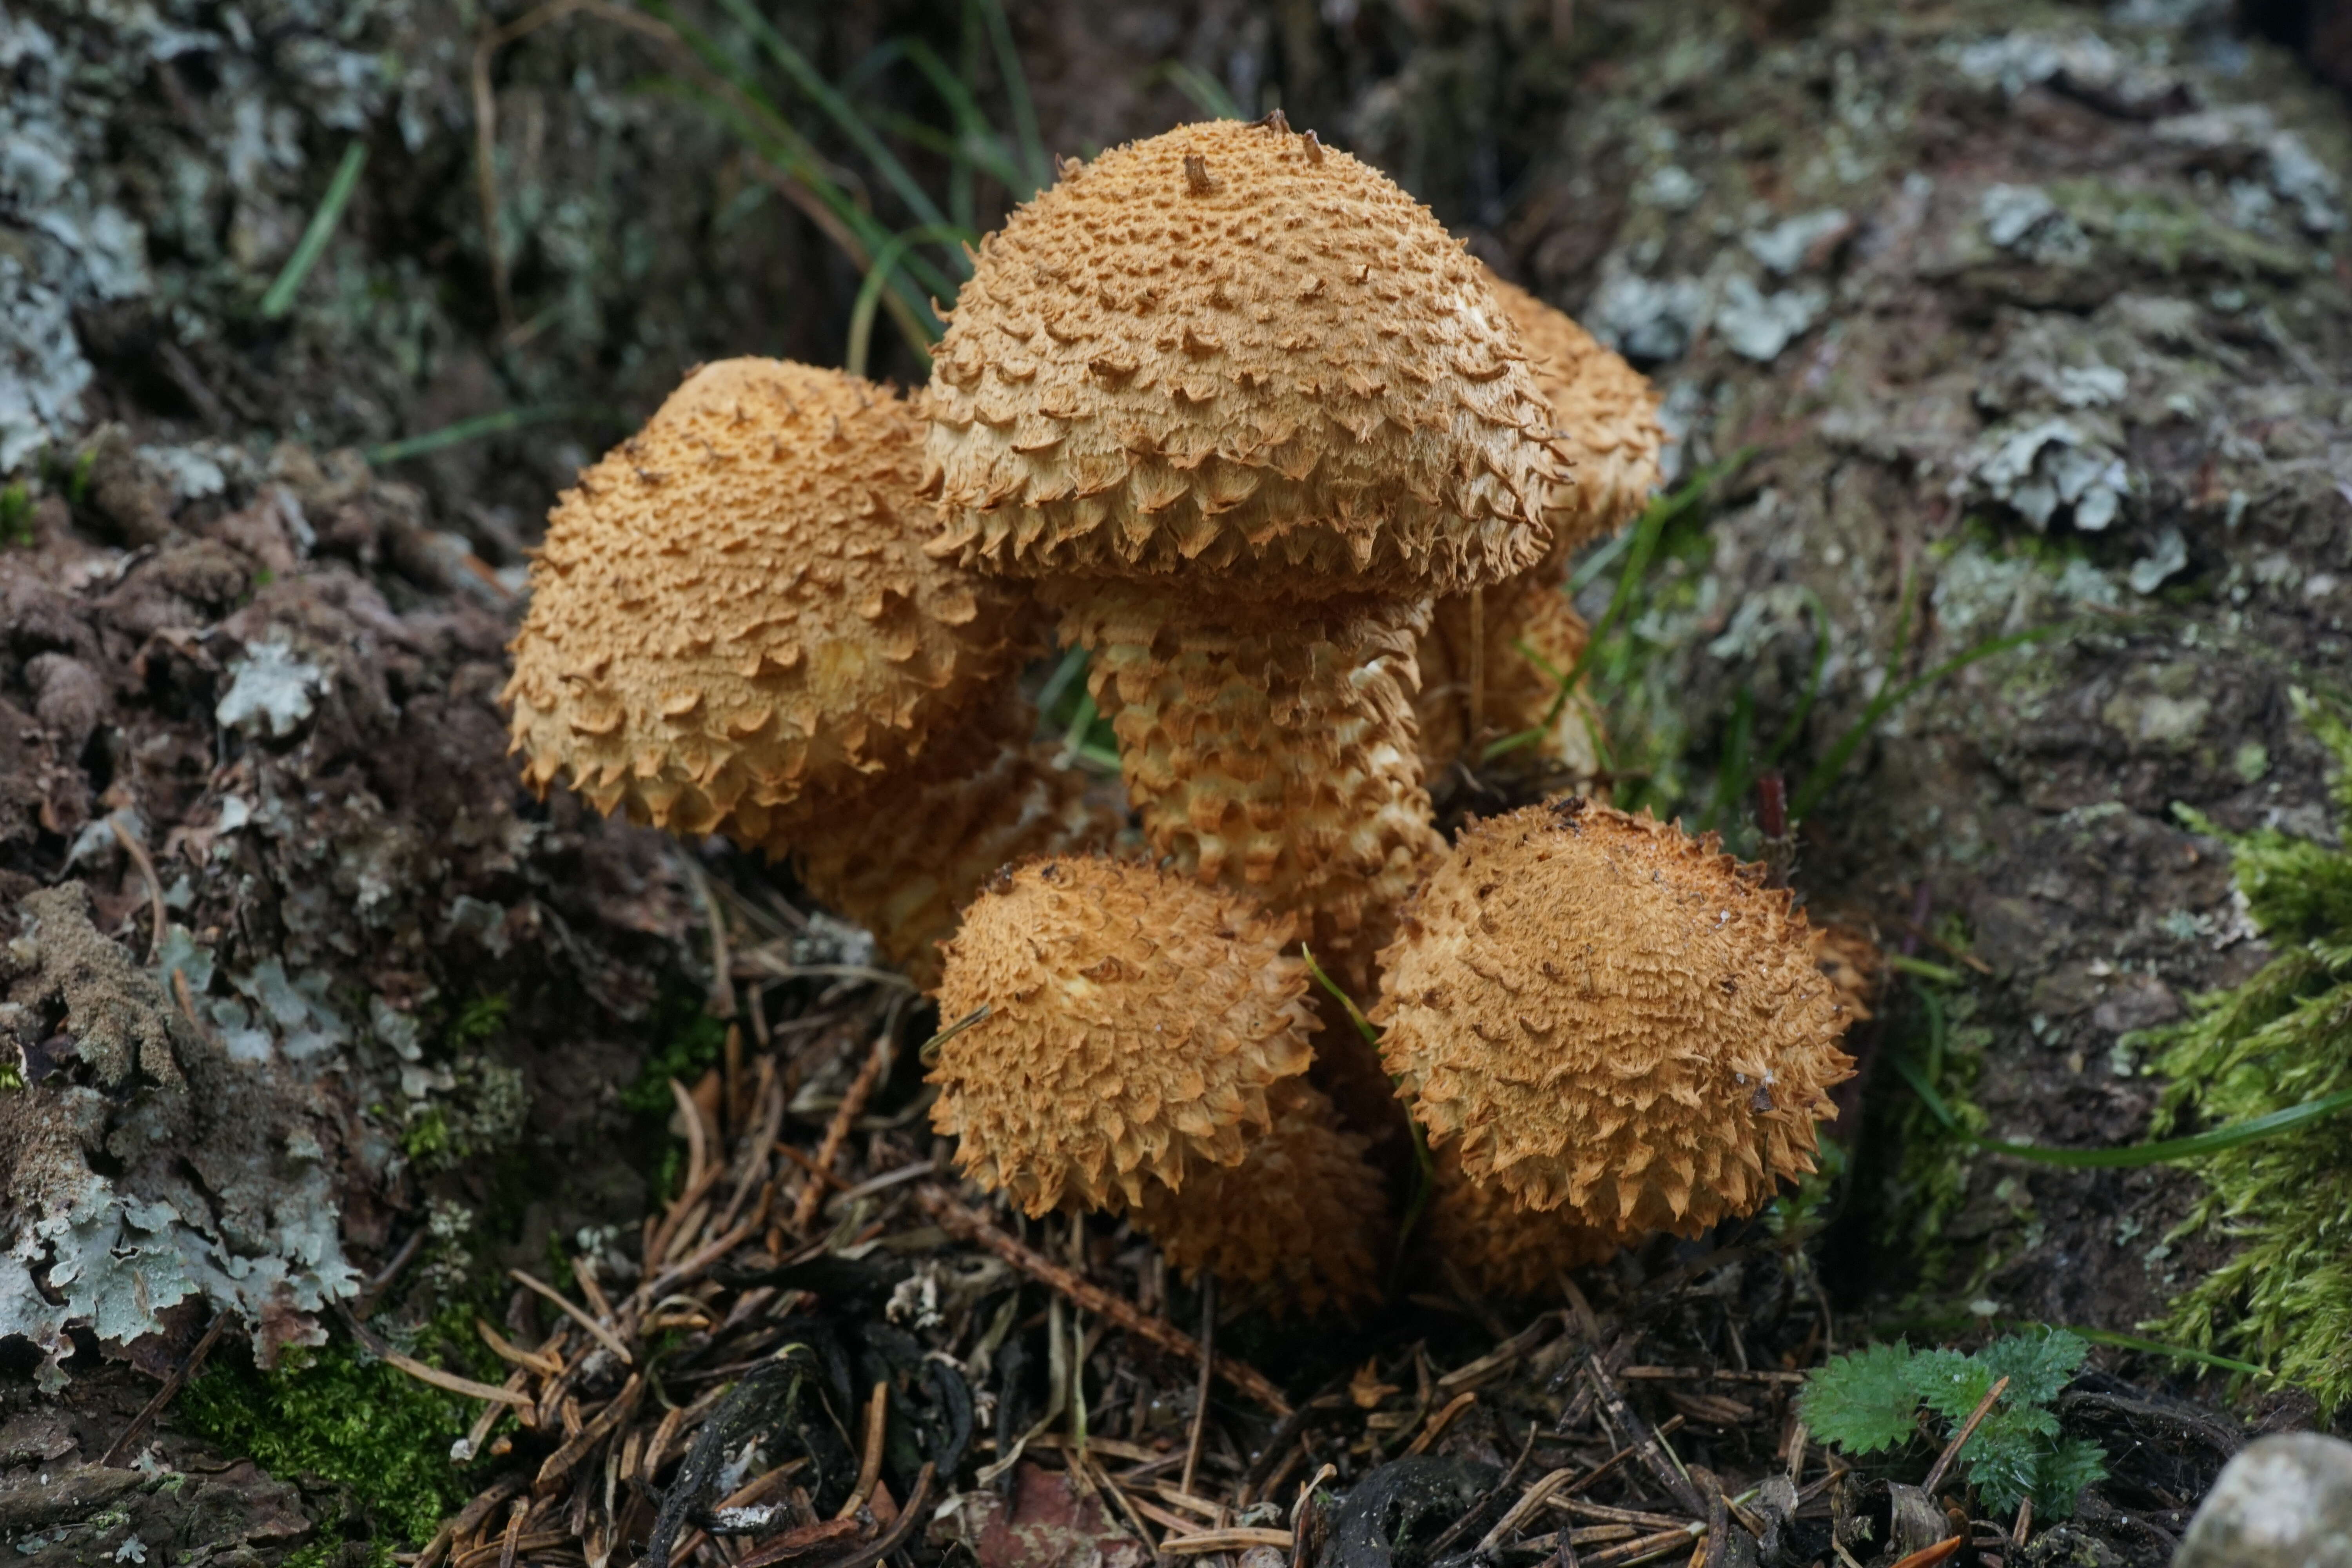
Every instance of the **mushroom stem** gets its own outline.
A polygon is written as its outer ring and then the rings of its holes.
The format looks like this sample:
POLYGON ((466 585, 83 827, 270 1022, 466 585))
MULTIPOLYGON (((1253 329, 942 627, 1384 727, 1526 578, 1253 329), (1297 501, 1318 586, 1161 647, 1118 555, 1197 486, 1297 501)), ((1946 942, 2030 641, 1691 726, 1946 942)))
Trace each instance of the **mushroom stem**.
POLYGON ((1560 704, 1558 684, 1581 655, 1591 632, 1556 578, 1538 569, 1485 590, 1483 606, 1470 595, 1449 595, 1434 603, 1430 628, 1416 651, 1423 684, 1415 703, 1422 756, 1427 774, 1434 779, 1459 758, 1476 769, 1484 742, 1542 728, 1534 753, 1581 779, 1599 771, 1601 719, 1582 686, 1560 704))
POLYGON ((788 856, 804 888, 825 906, 869 930, 880 952, 928 991, 940 976, 937 943, 953 932, 961 910, 1001 868, 1032 858, 1108 849, 1120 830, 1119 813, 1087 795, 1084 774, 1053 766, 1048 750, 1033 743, 1034 710, 1010 692, 933 740, 919 763, 877 779, 855 802, 818 824, 769 833, 764 846, 772 856, 788 856))
POLYGON ((1089 580, 1047 584, 1045 595, 1060 611, 1064 637, 1091 653, 1090 689, 1118 738, 1123 776, 1151 847, 1202 880, 1248 891, 1275 910, 1311 916, 1317 953, 1345 965, 1351 984, 1365 984, 1371 955, 1389 938, 1394 910, 1444 844, 1434 831, 1414 731, 1415 643, 1428 625, 1428 599, 1374 595, 1263 604, 1185 593, 1165 584, 1089 580))

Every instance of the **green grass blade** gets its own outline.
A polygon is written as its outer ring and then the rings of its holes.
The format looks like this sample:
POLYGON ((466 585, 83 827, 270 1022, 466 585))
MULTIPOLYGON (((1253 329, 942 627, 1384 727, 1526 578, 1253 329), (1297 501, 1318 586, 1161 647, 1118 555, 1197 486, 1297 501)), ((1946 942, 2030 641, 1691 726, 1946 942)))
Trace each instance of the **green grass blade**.
POLYGON ((2133 1168, 2194 1159, 2234 1149, 2305 1126, 2352 1108, 2352 1089, 2276 1111, 2235 1122, 2187 1137, 2113 1148, 2078 1149, 2013 1143, 1981 1138, 1972 1140, 1987 1151, 2068 1168, 2133 1168))
MULTIPOLYGON (((844 367, 853 375, 866 375, 874 319, 892 274, 914 244, 972 237, 949 224, 925 225, 895 236, 876 255, 862 281, 853 307, 844 367)), ((910 338, 909 345, 928 366, 929 345, 936 338, 910 338)))
POLYGON ((1865 708, 1863 716, 1841 736, 1825 757, 1809 773, 1789 807, 1791 821, 1802 820, 1841 774, 1877 724, 1912 696, 1980 660, 2063 634, 2072 627, 2063 623, 2012 634, 1980 644, 1904 684, 1883 691, 1865 708))
POLYGON ((1020 147, 1023 164, 1029 175, 1029 188, 1011 191, 1016 202, 1054 183, 1055 172, 1042 144, 1036 115, 1025 76, 1001 0, 979 0, 980 8, 995 54, 1020 147))
MULTIPOLYGON (((754 154, 812 194, 856 243, 851 258, 863 266, 889 241, 891 235, 863 205, 826 173, 824 163, 804 140, 748 82, 739 78, 714 46, 685 24, 672 25, 732 94, 714 93, 697 82, 649 78, 641 87, 693 102, 733 131, 754 154)), ((894 274, 888 308, 911 340, 935 322, 925 290, 942 300, 952 299, 956 286, 918 258, 910 257, 894 274)), ((649 13, 671 20, 657 0, 642 0, 649 13)))
POLYGON ((1249 118, 1223 84, 1186 62, 1169 60, 1153 72, 1154 79, 1168 80, 1204 112, 1216 119, 1230 120, 1245 120, 1249 118))
POLYGON ((2268 1377, 2269 1369, 2250 1363, 2188 1347, 2116 1331, 2071 1326, 2064 1331, 2089 1342, 2173 1359, 2190 1362, 2253 1377, 2268 1377))
POLYGON ((566 421, 621 423, 614 411, 587 405, 544 405, 514 408, 466 419, 435 430, 366 448, 362 454, 369 465, 379 468, 458 446, 479 438, 534 426, 566 421))
POLYGON ((1948 1107, 1928 1079, 1925 1070, 1902 1054, 1890 1054, 1888 1058, 1944 1129, 1956 1130, 1956 1121, 1948 1107))
MULTIPOLYGON (((278 320, 289 312, 299 289, 329 243, 353 194, 369 155, 364 140, 354 140, 344 153, 320 206, 315 210, 295 249, 262 299, 259 309, 265 320, 278 320)), ((488 236, 486 242, 496 245, 496 236, 488 236)))
POLYGON ((1601 621, 1592 629, 1580 656, 1563 679, 1543 720, 1536 726, 1496 740, 1481 752, 1480 761, 1488 762, 1539 742, 1550 730, 1611 630, 1614 628, 1645 578, 1650 563, 1666 526, 1695 506, 1716 481, 1745 464, 1754 449, 1745 448, 1720 462, 1698 472, 1677 489, 1654 497, 1631 531, 1626 563, 1601 621))
POLYGON ((1889 953, 1885 960, 1888 967, 1897 972, 1927 979, 1943 984, 1955 985, 1962 984, 1966 978, 1957 970, 1902 953, 1889 953))
POLYGON ((1355 1002, 1320 965, 1308 946, 1302 942, 1301 953, 1312 979, 1340 1004, 1351 1022, 1368 1043, 1375 1047, 1379 1044, 1378 1031, 1355 1002))
POLYGON ((843 97, 749 0, 719 0, 721 6, 747 30, 786 75, 845 134, 903 203, 926 225, 945 225, 947 216, 846 99, 843 97))
POLYGON ((1755 773, 1752 753, 1755 707, 1752 688, 1743 682, 1735 697, 1732 717, 1727 730, 1711 798, 1697 825, 1702 833, 1720 826, 1746 796, 1755 773))
POLYGON ((908 40, 906 54, 945 102, 957 127, 955 155, 999 181, 1010 193, 1021 190, 1025 180, 1013 153, 992 125, 964 78, 950 70, 933 50, 920 40, 908 40))

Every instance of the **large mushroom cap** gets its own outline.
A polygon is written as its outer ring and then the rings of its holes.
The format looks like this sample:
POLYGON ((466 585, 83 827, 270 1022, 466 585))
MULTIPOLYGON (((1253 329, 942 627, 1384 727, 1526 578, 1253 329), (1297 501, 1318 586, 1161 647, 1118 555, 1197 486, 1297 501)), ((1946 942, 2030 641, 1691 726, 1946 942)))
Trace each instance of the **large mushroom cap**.
POLYGON ((1465 1173, 1603 1231, 1667 1229, 1687 1235, 1762 1204, 1780 1180, 1811 1170, 1815 1119, 1833 1113, 1826 1090, 1852 1070, 1837 1043, 1849 1018, 1830 982, 1814 965, 1806 921, 1789 899, 1716 847, 1654 821, 1569 797, 1474 825, 1407 906, 1400 936, 1383 953, 1382 1052, 1435 1142, 1459 1140, 1465 1173))
POLYGON ((1284 951, 1291 928, 1234 895, 1146 865, 1090 858, 1040 860, 1011 872, 971 906, 956 936, 943 945, 944 970, 938 994, 943 1018, 960 1019, 985 1006, 989 1015, 944 1043, 931 1080, 943 1087, 931 1116, 936 1131, 960 1139, 958 1163, 983 1186, 1003 1189, 1033 1216, 1069 1203, 1090 1208, 1140 1201, 1147 1178, 1180 1189, 1197 1163, 1233 1165, 1243 1158, 1245 1134, 1269 1123, 1268 1086, 1307 1067, 1312 1020, 1303 962, 1284 951))
POLYGON ((542 790, 563 773, 596 805, 690 835, 716 830, 740 805, 768 826, 790 822, 814 789, 842 799, 866 775, 900 763, 1015 658, 1016 595, 967 576, 925 552, 936 521, 919 495, 919 426, 893 392, 828 369, 742 358, 703 367, 679 386, 644 429, 584 472, 556 507, 532 574, 532 604, 513 646, 512 731, 530 783, 542 790))
POLYGON ((1197 1168, 1180 1191, 1151 1184, 1136 1210, 1135 1222, 1188 1281, 1205 1271, 1227 1284, 1255 1289, 1276 1312, 1293 1301, 1308 1313, 1353 1305, 1375 1293, 1374 1245, 1388 1214, 1381 1175, 1364 1158, 1369 1141, 1336 1126, 1337 1111, 1319 1091, 1296 1079, 1279 1081, 1268 1093, 1275 1118, 1269 1130, 1251 1140, 1239 1164, 1197 1168))
POLYGON ((1566 314, 1488 271, 1485 280, 1522 338, 1538 388, 1547 402, 1570 471, 1548 493, 1545 516, 1552 530, 1551 559, 1559 562, 1592 538, 1613 531, 1641 511, 1660 479, 1664 431, 1657 416, 1658 396, 1647 379, 1566 314))
POLYGON ((1521 571, 1544 553, 1544 494, 1560 468, 1548 444, 1551 419, 1480 268, 1425 209, 1371 167, 1279 125, 1192 124, 1111 150, 1026 204, 985 242, 933 363, 930 455, 947 527, 940 543, 968 563, 1027 576, 1216 576, 1231 592, 1281 598, 1350 591, 1441 592, 1521 571))

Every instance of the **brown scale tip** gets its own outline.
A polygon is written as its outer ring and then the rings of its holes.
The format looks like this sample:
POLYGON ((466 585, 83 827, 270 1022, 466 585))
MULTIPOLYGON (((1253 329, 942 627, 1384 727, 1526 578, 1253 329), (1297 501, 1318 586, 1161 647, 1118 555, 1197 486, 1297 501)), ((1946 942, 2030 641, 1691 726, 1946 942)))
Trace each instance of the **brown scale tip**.
POLYGON ((1276 1313, 1293 1303, 1308 1313, 1353 1306, 1376 1293, 1375 1245, 1388 1216, 1381 1176, 1365 1159, 1368 1140, 1339 1129, 1336 1110, 1324 1095, 1300 1079, 1288 1079, 1268 1090, 1274 1125, 1250 1141, 1238 1165, 1196 1168, 1179 1191, 1156 1183, 1148 1185, 1135 1214, 1135 1225, 1158 1244, 1166 1258, 1188 1281, 1205 1272, 1265 1301, 1276 1313))
POLYGON ((941 547, 967 563, 1020 575, 1214 577, 1227 592, 1277 598, 1361 591, 1437 592, 1506 576, 1539 560, 1549 542, 1541 508, 1562 468, 1551 447, 1551 419, 1503 312, 1462 246, 1393 182, 1349 155, 1265 124, 1192 124, 1111 150, 1021 207, 984 244, 932 364, 929 479, 942 505, 941 547))
POLYGON ((958 1163, 984 1187, 1003 1190, 1032 1216, 1064 1206, 1097 1208, 1140 1202, 1150 1181, 1180 1190, 1201 1167, 1240 1163, 1250 1133, 1269 1124, 1268 1087, 1306 1069, 1313 1022, 1303 961, 1286 951, 1292 927, 1234 895, 1149 866, 1097 857, 1047 859, 1026 864, 971 904, 956 936, 942 945, 941 1017, 956 1021, 986 1006, 988 1015, 944 1044, 930 1080, 942 1088, 931 1119, 938 1132, 959 1139, 958 1163))
POLYGON ((1529 1209, 1500 1185, 1475 1182, 1462 1171, 1459 1147, 1450 1144, 1437 1152, 1434 1190, 1425 1224, 1426 1239, 1438 1256, 1459 1269, 1475 1289, 1491 1297, 1516 1298, 1552 1293, 1564 1271, 1608 1260, 1622 1245, 1617 1237, 1580 1224, 1559 1212, 1529 1209))
POLYGON ((1382 1055, 1435 1143, 1458 1142, 1464 1172, 1538 1207, 1617 1235, 1657 1228, 1694 1236, 1725 1216, 1753 1212, 1782 1181, 1811 1170, 1816 1119, 1834 1114, 1826 1090, 1853 1070, 1838 1042, 1851 1016, 1813 962, 1808 924, 1789 896, 1704 840, 1649 819, 1570 797, 1473 825, 1406 906, 1398 940, 1383 952, 1382 1055))
POLYGON ((1664 430, 1657 418, 1658 395, 1646 378, 1565 313, 1487 270, 1485 281, 1523 340, 1535 382, 1549 405, 1570 472, 1549 490, 1544 513, 1553 531, 1550 559, 1564 563, 1569 553, 1591 540, 1615 531, 1641 511, 1660 479, 1664 430))
POLYGON ((835 372, 780 361, 737 358, 697 369, 640 431, 584 472, 551 512, 545 544, 532 565, 530 608, 512 647, 515 669, 505 693, 528 781, 539 790, 563 776, 598 806, 691 836, 718 830, 736 813, 778 826, 802 818, 811 792, 854 795, 864 778, 900 764, 1020 656, 1018 596, 930 557, 931 508, 919 496, 919 423, 893 391, 835 372))

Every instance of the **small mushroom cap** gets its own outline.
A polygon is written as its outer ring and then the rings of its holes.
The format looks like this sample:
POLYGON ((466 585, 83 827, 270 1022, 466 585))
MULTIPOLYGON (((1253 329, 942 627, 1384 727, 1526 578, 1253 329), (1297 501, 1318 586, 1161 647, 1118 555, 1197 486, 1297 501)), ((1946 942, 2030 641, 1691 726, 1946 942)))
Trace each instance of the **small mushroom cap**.
POLYGON ((1280 598, 1366 590, 1437 592, 1506 576, 1539 560, 1549 539, 1540 517, 1548 488, 1562 470, 1549 446, 1551 419, 1503 312, 1459 242, 1386 177, 1350 156, 1276 127, 1222 121, 1188 125, 1111 150, 1021 207, 983 245, 933 363, 929 458, 946 526, 940 543, 965 563, 1019 575, 1213 577, 1223 592, 1280 598))
POLYGON ((920 427, 895 393, 837 372, 774 360, 738 359, 701 367, 677 389, 644 429, 583 472, 552 511, 508 689, 515 748, 527 754, 526 779, 541 791, 563 773, 596 805, 688 835, 715 831, 738 806, 754 807, 763 823, 789 823, 811 791, 852 796, 865 777, 904 762, 981 687, 1002 677, 1023 650, 1014 635, 1021 600, 1004 586, 969 577, 925 552, 936 522, 919 495, 920 427))
POLYGON ((1054 766, 1050 749, 1034 741, 1034 708, 1009 684, 978 697, 959 722, 932 738, 922 758, 864 784, 863 795, 830 818, 802 823, 772 837, 740 813, 721 828, 730 839, 790 859, 805 890, 872 932, 879 951, 919 987, 929 990, 940 977, 938 942, 952 934, 961 910, 1005 865, 1053 855, 1082 855, 1111 847, 1125 823, 1125 812, 1090 790, 1084 772, 1054 766))
POLYGON ((1339 1129, 1331 1101, 1302 1080, 1289 1078, 1268 1090, 1275 1119, 1270 1129, 1251 1140, 1239 1164, 1195 1169, 1180 1191, 1150 1184, 1135 1213, 1135 1222, 1188 1281, 1207 1271, 1221 1281, 1263 1295, 1276 1312, 1293 1302, 1308 1313, 1352 1306, 1376 1293, 1375 1243, 1388 1218, 1384 1182, 1365 1156, 1368 1140, 1339 1129))
POLYGON ((1559 679, 1574 668, 1590 638, 1590 629, 1560 586, 1538 570, 1484 591, 1481 615, 1473 616, 1468 595, 1448 595, 1433 605, 1430 628, 1417 646, 1422 685, 1413 700, 1424 776, 1434 781, 1463 753, 1468 741, 1474 636, 1484 633, 1483 703, 1478 720, 1487 742, 1541 728, 1533 753, 1573 778, 1591 779, 1600 770, 1603 734, 1601 716, 1580 679, 1576 691, 1554 711, 1559 679))
POLYGON ((1647 378, 1565 314, 1531 294, 1487 271, 1486 281, 1524 342, 1538 386, 1548 404, 1570 470, 1549 492, 1545 514, 1553 532, 1549 559, 1559 563, 1588 541, 1613 532, 1640 512, 1660 480, 1664 431, 1657 416, 1658 395, 1647 378))
POLYGON ((1762 1205, 1781 1180, 1812 1170, 1816 1119, 1834 1113, 1826 1089, 1853 1070, 1838 1042, 1850 1018, 1831 982, 1814 966, 1807 923, 1784 890, 1680 829, 1569 796, 1474 825, 1406 907, 1399 939, 1383 952, 1382 1054, 1435 1142, 1459 1142, 1465 1173, 1602 1231, 1671 1230, 1685 1236, 1762 1205))
POLYGON ((1531 1210, 1500 1185, 1474 1181, 1462 1171, 1459 1145, 1448 1145, 1435 1152, 1435 1183, 1425 1226, 1427 1240, 1438 1256, 1460 1269, 1475 1289, 1491 1296, 1516 1298, 1552 1293, 1562 1272, 1612 1258, 1622 1245, 1618 1237, 1579 1223, 1561 1212, 1531 1210))
POLYGON ((1037 860, 1007 874, 971 906, 956 936, 942 945, 941 1017, 952 1021, 988 1006, 989 1015, 943 1044, 932 1079, 943 1090, 931 1113, 936 1131, 961 1139, 956 1159, 966 1173, 1037 1215, 1067 1204, 1089 1209, 1140 1201, 1148 1180, 1181 1189, 1198 1166, 1239 1163, 1250 1133, 1269 1124, 1268 1086, 1307 1067, 1313 1022, 1303 961, 1286 951, 1291 926, 1231 894, 1149 866, 1098 857, 1037 860))

